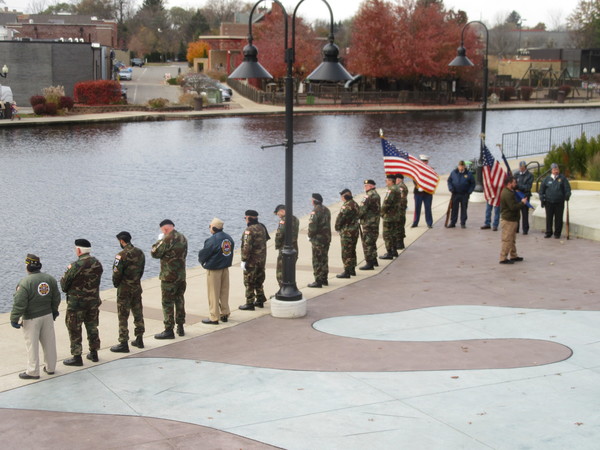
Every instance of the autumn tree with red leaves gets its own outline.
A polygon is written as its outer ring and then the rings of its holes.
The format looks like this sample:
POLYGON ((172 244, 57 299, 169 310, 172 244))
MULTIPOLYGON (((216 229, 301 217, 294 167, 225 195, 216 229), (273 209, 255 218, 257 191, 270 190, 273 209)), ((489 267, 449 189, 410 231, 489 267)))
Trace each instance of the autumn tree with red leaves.
MULTIPOLYGON (((261 65, 275 78, 282 78, 286 76, 287 64, 285 60, 284 41, 284 18, 282 10, 276 5, 259 25, 254 28, 254 44, 259 52, 258 59, 261 65)), ((317 40, 316 34, 301 18, 297 17, 295 27, 296 36, 295 41, 295 57, 293 67, 293 78, 302 79, 316 68, 321 61, 320 50, 324 43, 317 40)), ((291 16, 288 16, 288 46, 292 47, 292 29, 291 16)))
MULTIPOLYGON (((441 0, 404 0, 398 4, 383 0, 365 0, 354 19, 348 65, 352 72, 379 78, 395 78, 404 80, 416 87, 422 78, 448 78, 455 70, 447 65, 454 58, 461 39, 461 31, 466 22, 466 15, 460 11, 446 10, 441 0)), ((480 65, 482 59, 476 56, 482 47, 475 25, 465 31, 465 45, 473 62, 480 65)))

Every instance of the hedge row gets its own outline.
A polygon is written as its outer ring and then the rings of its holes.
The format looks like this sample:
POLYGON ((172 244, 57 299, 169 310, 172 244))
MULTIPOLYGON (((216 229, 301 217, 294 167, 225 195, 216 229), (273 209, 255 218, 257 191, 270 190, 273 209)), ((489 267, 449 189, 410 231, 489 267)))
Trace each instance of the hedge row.
POLYGON ((74 91, 75 102, 87 105, 96 105, 117 104, 121 102, 121 89, 119 81, 105 80, 98 80, 96 81, 86 81, 75 84, 74 91))

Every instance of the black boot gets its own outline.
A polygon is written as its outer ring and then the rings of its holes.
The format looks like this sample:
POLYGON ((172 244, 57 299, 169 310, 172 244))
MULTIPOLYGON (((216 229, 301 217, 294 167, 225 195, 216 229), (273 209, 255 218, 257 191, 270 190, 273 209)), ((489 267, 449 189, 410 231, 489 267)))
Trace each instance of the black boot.
POLYGON ((129 347, 127 342, 123 342, 111 347, 110 350, 111 352, 122 353, 129 353, 129 347))
POLYGON ((184 336, 185 334, 183 324, 178 324, 177 327, 177 334, 180 336, 184 336))
POLYGON ((87 359, 93 362, 97 362, 99 361, 97 351, 95 350, 90 350, 90 351, 86 356, 87 359))
POLYGON ((359 267, 359 270, 374 270, 374 266, 373 262, 369 261, 367 261, 365 265, 361 267, 359 267))
POLYGON ((322 284, 320 282, 316 281, 313 282, 307 285, 307 287, 312 288, 322 288, 322 284))
POLYGON ((381 256, 379 256, 379 259, 386 260, 392 260, 394 258, 392 253, 391 252, 387 252, 387 253, 381 256))
POLYGON ((258 301, 258 300, 254 302, 254 306, 258 308, 264 308, 264 305, 265 301, 258 301))
POLYGON ((63 364, 69 366, 83 366, 83 363, 81 355, 75 355, 70 358, 63 361, 63 364))
POLYGON ((354 267, 350 269, 348 273, 352 276, 356 276, 356 272, 354 267))
POLYGON ((131 341, 131 345, 133 346, 141 349, 144 348, 143 337, 140 335, 136 337, 137 338, 133 341, 131 341))
POLYGON ((392 255, 394 258, 399 256, 398 252, 396 251, 398 250, 394 250, 392 254, 392 255))
POLYGON ((249 303, 239 306, 239 309, 242 310, 250 311, 254 311, 255 309, 254 303, 249 303))
POLYGON ((377 259, 376 259, 372 261, 372 263, 374 267, 378 267, 379 265, 377 259))
POLYGON ((165 329, 164 331, 160 333, 155 335, 155 339, 161 340, 166 339, 175 339, 175 335, 174 334, 173 329, 165 329))
POLYGON ((397 250, 401 250, 405 249, 404 239, 400 239, 400 240, 397 245, 397 250))
POLYGON ((342 278, 346 279, 351 277, 349 273, 346 271, 345 271, 341 273, 337 275, 336 274, 336 278, 342 278))

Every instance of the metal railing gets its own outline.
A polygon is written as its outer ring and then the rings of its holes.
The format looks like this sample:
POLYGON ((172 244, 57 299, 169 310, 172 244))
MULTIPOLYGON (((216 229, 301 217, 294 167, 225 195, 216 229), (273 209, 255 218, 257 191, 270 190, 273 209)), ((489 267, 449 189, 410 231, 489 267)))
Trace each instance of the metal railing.
POLYGON ((594 137, 600 135, 600 121, 571 125, 509 133, 502 134, 502 149, 507 158, 517 158, 525 156, 545 154, 552 150, 553 146, 558 146, 570 140, 572 142, 580 137, 584 134, 589 137, 594 137))

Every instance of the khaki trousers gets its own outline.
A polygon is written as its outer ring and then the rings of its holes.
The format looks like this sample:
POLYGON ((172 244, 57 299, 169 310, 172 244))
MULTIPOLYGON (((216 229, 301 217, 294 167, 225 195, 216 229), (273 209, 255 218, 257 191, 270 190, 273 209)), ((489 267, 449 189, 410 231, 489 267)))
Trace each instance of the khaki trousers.
POLYGON ((218 321, 221 316, 228 316, 230 313, 229 302, 229 275, 228 268, 217 270, 207 270, 207 283, 209 307, 210 321, 218 321))
POLYGON ((23 320, 23 330, 28 357, 28 361, 26 373, 32 376, 39 376, 39 344, 41 344, 44 354, 46 369, 49 372, 54 372, 57 360, 57 356, 53 317, 51 313, 44 316, 38 317, 33 319, 23 320))
POLYGON ((501 219, 501 234, 502 244, 500 256, 500 262, 508 258, 509 254, 511 258, 515 258, 518 256, 516 246, 516 238, 517 230, 519 223, 518 221, 512 222, 501 219))

